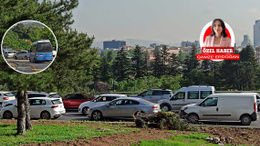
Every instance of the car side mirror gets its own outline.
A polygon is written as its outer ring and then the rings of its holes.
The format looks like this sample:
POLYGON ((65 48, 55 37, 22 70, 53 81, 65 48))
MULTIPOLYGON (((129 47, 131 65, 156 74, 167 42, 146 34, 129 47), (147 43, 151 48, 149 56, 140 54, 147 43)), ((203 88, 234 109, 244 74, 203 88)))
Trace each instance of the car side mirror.
POLYGON ((109 104, 106 105, 108 109, 110 106, 109 104))

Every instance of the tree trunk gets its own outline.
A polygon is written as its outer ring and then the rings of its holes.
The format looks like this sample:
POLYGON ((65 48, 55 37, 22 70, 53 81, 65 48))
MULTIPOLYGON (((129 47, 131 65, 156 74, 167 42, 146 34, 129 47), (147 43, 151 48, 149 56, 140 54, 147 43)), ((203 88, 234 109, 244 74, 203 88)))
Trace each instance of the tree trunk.
POLYGON ((32 124, 31 123, 30 110, 30 106, 28 98, 28 94, 26 92, 25 95, 25 105, 26 119, 26 129, 32 130, 33 128, 32 124))
POLYGON ((18 113, 17 124, 17 135, 26 135, 26 129, 25 124, 26 126, 25 121, 26 123, 25 119, 26 115, 25 110, 25 103, 24 105, 25 100, 24 91, 18 91, 17 94, 18 95, 17 98, 17 105, 18 103, 17 109, 18 113))

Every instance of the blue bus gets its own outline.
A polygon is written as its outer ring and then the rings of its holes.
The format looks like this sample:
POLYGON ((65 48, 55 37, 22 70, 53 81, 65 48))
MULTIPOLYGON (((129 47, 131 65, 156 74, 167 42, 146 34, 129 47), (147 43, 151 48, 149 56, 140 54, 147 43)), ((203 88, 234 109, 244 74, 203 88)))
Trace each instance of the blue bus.
POLYGON ((45 40, 41 39, 40 40, 33 42, 31 46, 29 58, 29 61, 35 63, 35 62, 48 61, 52 61, 53 59, 53 49, 50 41, 49 40, 45 40))

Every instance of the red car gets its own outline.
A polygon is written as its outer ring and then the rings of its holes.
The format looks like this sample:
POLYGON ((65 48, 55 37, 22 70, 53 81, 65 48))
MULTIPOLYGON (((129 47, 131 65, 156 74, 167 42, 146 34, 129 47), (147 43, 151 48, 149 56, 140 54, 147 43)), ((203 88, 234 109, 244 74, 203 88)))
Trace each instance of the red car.
POLYGON ((65 96, 63 100, 64 106, 66 108, 78 108, 81 103, 84 102, 89 101, 94 99, 95 97, 91 95, 88 95, 88 98, 82 94, 77 93, 75 94, 69 94, 65 96))

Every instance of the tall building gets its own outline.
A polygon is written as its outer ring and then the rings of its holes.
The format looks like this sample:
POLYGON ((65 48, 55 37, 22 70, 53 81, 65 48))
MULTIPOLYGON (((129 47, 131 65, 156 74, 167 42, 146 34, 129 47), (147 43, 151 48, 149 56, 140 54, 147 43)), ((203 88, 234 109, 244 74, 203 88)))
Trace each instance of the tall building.
POLYGON ((260 20, 256 20, 255 22, 254 29, 254 45, 255 47, 260 46, 260 20))
POLYGON ((103 44, 103 48, 104 50, 111 49, 119 49, 121 47, 126 45, 126 41, 113 40, 111 41, 104 41, 103 44))
POLYGON ((242 43, 241 42, 241 46, 248 46, 246 45, 250 44, 249 36, 248 35, 244 35, 244 39, 242 43))

